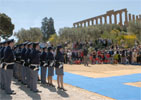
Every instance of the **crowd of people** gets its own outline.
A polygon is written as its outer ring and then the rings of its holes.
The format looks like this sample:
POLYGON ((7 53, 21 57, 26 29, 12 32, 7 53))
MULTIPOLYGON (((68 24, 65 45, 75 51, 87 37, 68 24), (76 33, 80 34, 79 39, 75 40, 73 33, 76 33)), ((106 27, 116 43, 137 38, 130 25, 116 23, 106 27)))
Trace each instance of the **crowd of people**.
POLYGON ((131 48, 125 48, 115 45, 117 46, 109 45, 113 42, 100 42, 101 41, 106 41, 108 40, 103 40, 99 39, 98 41, 99 41, 103 47, 104 48, 94 48, 93 43, 91 42, 79 42, 73 43, 73 45, 71 49, 66 49, 65 52, 65 63, 76 64, 83 64, 88 65, 88 63, 95 64, 141 64, 141 45, 138 45, 131 48))
POLYGON ((57 82, 58 86, 57 89, 59 90, 66 91, 66 90, 63 85, 63 78, 64 72, 63 68, 64 60, 64 56, 63 51, 64 51, 61 45, 57 46, 58 47, 54 50, 50 45, 48 48, 46 46, 42 47, 40 47, 40 43, 36 42, 25 42, 21 44, 15 45, 14 44, 14 40, 12 39, 0 43, 0 65, 1 63, 0 70, 0 86, 3 91, 4 89, 6 93, 10 95, 12 94, 12 95, 16 94, 11 88, 11 81, 13 76, 20 82, 32 91, 36 93, 38 92, 42 92, 37 89, 37 81, 40 80, 42 85, 43 84, 52 87, 56 88, 55 87, 53 84, 52 79, 54 75, 54 71, 56 72, 57 78, 57 82), (40 67, 41 69, 41 75, 40 77, 38 73, 40 69, 40 67), (48 75, 48 81, 46 81, 46 75, 48 75))

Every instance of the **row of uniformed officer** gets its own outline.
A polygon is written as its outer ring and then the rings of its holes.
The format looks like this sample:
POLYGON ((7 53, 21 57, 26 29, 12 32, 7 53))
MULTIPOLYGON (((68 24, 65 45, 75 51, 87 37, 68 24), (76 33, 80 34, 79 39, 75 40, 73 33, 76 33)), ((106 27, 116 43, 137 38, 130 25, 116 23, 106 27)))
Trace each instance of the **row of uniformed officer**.
POLYGON ((41 83, 43 84, 47 84, 50 86, 55 87, 52 82, 52 76, 54 76, 54 72, 55 60, 53 49, 52 47, 48 47, 48 51, 46 47, 43 47, 45 48, 41 48, 43 49, 40 57, 41 59, 41 83), (47 67, 48 69, 48 83, 46 81, 47 67))
POLYGON ((16 66, 18 70, 17 71, 18 75, 17 73, 16 77, 23 85, 27 85, 28 88, 34 92, 40 92, 37 89, 38 72, 39 68, 40 60, 40 53, 39 48, 40 50, 39 43, 24 42, 23 44, 17 45, 16 54, 16 65, 18 66, 16 66))
MULTIPOLYGON (((45 47, 41 49, 43 49, 41 53, 39 52, 40 48, 39 43, 24 42, 23 44, 16 45, 14 49, 15 58, 16 58, 15 62, 14 71, 14 77, 16 78, 29 88, 34 92, 39 92, 37 88, 38 72, 40 64, 41 66, 41 83, 43 84, 47 84, 50 86, 55 87, 52 83, 52 77, 54 74, 54 67, 56 67, 56 73, 58 76, 58 89, 61 89, 65 91, 64 87, 63 86, 63 74, 64 76, 63 67, 63 60, 64 62, 63 55, 63 50, 61 46, 58 46, 56 56, 54 56, 54 52, 52 47, 48 47, 48 50, 47 48, 45 47), (48 84, 46 81, 46 77, 47 67, 48 69, 48 84), (61 87, 60 85, 61 82, 61 87), (47 53, 47 49, 48 51, 47 53)), ((3 54, 6 54, 3 52, 3 48, 5 48, 8 44, 9 46, 9 41, 7 44, 7 42, 1 45, 5 45, 0 49, 0 54, 2 59, 1 62, 5 62, 4 61, 3 58, 4 60, 3 54)), ((0 71, 2 72, 1 75, 0 79, 4 80, 6 75, 7 75, 3 67, 2 69, 1 67, 0 71)), ((3 83, 7 81, 0 81, 1 85, 1 86, 4 90, 5 87, 3 83)), ((6 64, 13 64, 13 62, 9 63, 6 64)), ((10 76, 9 79, 11 79, 10 76)), ((10 66, 12 65, 7 65, 10 66)), ((10 90, 7 92, 8 93, 10 90)), ((12 43, 11 41, 10 43, 12 43)), ((3 64, 5 63, 1 63, 3 64)), ((6 57, 5 58, 6 60, 6 57)))

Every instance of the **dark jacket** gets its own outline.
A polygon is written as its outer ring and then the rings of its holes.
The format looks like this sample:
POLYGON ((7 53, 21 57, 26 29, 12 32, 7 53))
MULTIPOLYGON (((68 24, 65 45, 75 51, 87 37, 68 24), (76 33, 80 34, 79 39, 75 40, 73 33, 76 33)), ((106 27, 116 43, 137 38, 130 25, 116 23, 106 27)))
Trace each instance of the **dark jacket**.
POLYGON ((48 54, 47 59, 49 61, 50 61, 54 60, 54 56, 53 53, 49 52, 48 52, 47 56, 48 54))
POLYGON ((52 52, 48 52, 47 56, 48 54, 47 58, 48 62, 48 65, 51 67, 55 66, 54 65, 54 64, 50 66, 51 63, 53 63, 51 62, 55 60, 54 56, 52 52))
MULTIPOLYGON (((60 65, 60 63, 64 63, 64 54, 59 51, 56 55, 55 58, 56 62, 55 66, 57 69, 60 65)), ((63 67, 62 66, 62 68, 63 68, 63 67)))
POLYGON ((21 59, 23 60, 27 59, 25 57, 26 48, 23 48, 21 52, 21 59))
POLYGON ((40 51, 36 50, 37 49, 32 49, 29 55, 31 65, 32 64, 39 64, 40 62, 40 51))
POLYGON ((17 51, 16 49, 16 55, 15 53, 16 58, 16 62, 19 63, 20 63, 21 59, 21 49, 20 47, 17 51))
MULTIPOLYGON (((14 61, 14 55, 13 51, 10 46, 9 46, 5 48, 4 51, 4 62, 9 63, 15 62, 14 61)), ((12 65, 7 66, 7 69, 13 69, 14 64, 12 65)))
POLYGON ((46 61, 47 63, 47 53, 43 51, 40 56, 41 66, 43 66, 46 61))
POLYGON ((28 48, 25 53, 25 66, 29 66, 30 65, 29 58, 30 60, 29 56, 31 51, 32 50, 28 48))
POLYGON ((59 51, 56 55, 55 58, 56 61, 60 62, 64 62, 64 54, 59 51))

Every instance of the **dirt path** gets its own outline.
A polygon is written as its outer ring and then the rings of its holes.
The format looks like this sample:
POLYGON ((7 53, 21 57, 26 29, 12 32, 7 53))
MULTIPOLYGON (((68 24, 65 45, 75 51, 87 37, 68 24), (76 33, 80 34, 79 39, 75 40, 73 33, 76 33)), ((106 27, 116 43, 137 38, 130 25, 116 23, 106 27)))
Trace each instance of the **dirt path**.
POLYGON ((105 64, 101 64, 99 65, 89 65, 89 67, 86 67, 82 65, 65 65, 65 71, 68 72, 76 74, 85 76, 90 77, 96 78, 109 77, 115 76, 126 75, 138 73, 141 73, 141 66, 125 65, 115 65, 105 64))

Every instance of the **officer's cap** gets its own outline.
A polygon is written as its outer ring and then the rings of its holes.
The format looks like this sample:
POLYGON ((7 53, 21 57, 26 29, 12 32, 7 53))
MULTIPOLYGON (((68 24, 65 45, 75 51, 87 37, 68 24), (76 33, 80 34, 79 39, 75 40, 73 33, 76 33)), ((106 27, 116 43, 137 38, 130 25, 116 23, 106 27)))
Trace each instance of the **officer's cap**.
POLYGON ((8 41, 3 41, 2 44, 6 44, 7 42, 8 41))
POLYGON ((62 47, 63 46, 59 45, 58 44, 57 49, 61 49, 62 47))
POLYGON ((31 43, 33 42, 28 42, 27 46, 28 44, 28 46, 33 44, 31 43))
POLYGON ((15 41, 13 40, 15 39, 9 39, 11 40, 7 40, 7 42, 8 44, 15 41))
POLYGON ((23 44, 24 46, 28 44, 30 42, 24 42, 23 44))
POLYGON ((52 47, 48 47, 48 51, 49 51, 53 49, 52 47))
POLYGON ((34 42, 33 44, 33 48, 35 48, 38 44, 39 46, 39 42, 34 42))

